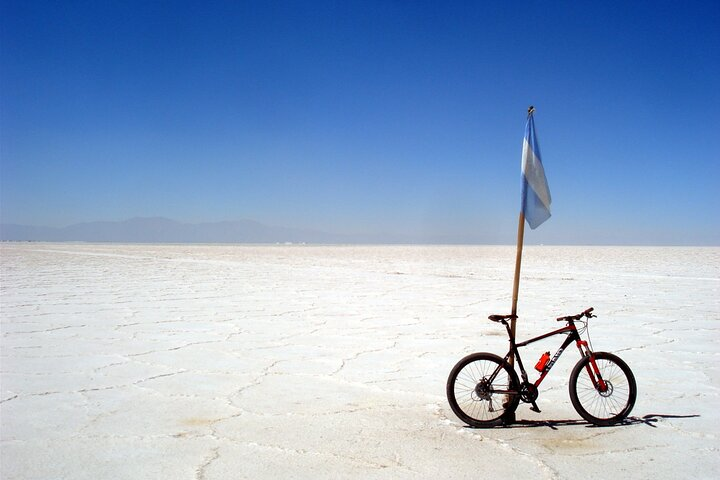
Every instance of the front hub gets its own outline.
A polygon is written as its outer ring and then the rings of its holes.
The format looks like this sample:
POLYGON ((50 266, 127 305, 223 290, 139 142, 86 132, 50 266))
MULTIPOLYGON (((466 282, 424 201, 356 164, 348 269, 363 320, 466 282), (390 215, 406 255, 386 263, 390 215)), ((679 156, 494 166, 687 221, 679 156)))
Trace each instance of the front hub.
POLYGON ((604 380, 605 388, 604 392, 602 389, 598 388, 598 391, 601 396, 605 397, 609 397, 611 396, 613 392, 613 388, 612 383, 606 380, 604 380))

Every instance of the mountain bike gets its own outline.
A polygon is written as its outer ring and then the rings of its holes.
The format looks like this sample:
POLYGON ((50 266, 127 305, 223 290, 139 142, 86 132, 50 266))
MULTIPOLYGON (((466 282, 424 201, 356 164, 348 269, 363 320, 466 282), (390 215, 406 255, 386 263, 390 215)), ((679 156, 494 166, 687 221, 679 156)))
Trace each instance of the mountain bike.
POLYGON ((592 307, 576 315, 560 317, 556 319, 567 324, 563 327, 517 344, 507 320, 516 319, 517 315, 489 315, 489 320, 505 325, 511 346, 504 358, 494 354, 485 352, 470 354, 459 361, 450 372, 446 390, 449 403, 454 413, 464 422, 473 427, 490 427, 511 422, 520 401, 531 404, 531 411, 541 412, 537 406, 538 388, 566 348, 574 341, 582 357, 571 371, 569 382, 569 392, 572 405, 582 418, 596 426, 609 426, 620 422, 628 416, 635 403, 637 391, 634 375, 626 363, 615 355, 605 352, 593 352, 588 334, 588 341, 583 341, 580 335, 587 332, 589 319, 594 317, 592 307), (549 351, 544 353, 535 367, 540 376, 534 383, 530 383, 518 349, 549 337, 564 334, 568 336, 551 359, 549 351), (520 379, 510 362, 514 357, 520 371, 520 379), (579 330, 575 323, 582 325, 579 330))

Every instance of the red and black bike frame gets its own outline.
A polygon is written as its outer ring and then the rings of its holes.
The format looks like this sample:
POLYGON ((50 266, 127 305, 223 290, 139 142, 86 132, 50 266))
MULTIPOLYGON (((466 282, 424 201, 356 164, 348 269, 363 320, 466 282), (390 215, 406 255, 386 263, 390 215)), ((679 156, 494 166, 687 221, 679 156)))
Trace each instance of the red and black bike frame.
POLYGON ((504 321, 510 340, 510 349, 504 359, 507 363, 513 354, 517 361, 523 382, 528 382, 528 377, 523 365, 518 349, 552 336, 563 334, 568 336, 557 351, 544 367, 539 378, 533 384, 536 389, 539 386, 547 375, 553 366, 568 346, 573 342, 575 342, 581 357, 589 357, 589 361, 586 368, 591 379, 596 389, 601 392, 607 391, 607 387, 601 375, 598 367, 595 361, 595 356, 588 346, 588 343, 581 338, 573 321, 569 320, 567 326, 530 339, 517 344, 508 324, 504 321))

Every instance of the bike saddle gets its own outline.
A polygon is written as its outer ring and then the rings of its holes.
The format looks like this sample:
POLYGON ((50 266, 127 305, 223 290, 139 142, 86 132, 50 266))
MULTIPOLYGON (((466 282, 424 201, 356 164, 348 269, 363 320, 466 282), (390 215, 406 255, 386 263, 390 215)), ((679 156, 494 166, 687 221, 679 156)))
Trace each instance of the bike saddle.
POLYGON ((495 322, 501 322, 504 320, 512 319, 516 319, 518 315, 509 314, 511 315, 489 315, 488 319, 495 322))

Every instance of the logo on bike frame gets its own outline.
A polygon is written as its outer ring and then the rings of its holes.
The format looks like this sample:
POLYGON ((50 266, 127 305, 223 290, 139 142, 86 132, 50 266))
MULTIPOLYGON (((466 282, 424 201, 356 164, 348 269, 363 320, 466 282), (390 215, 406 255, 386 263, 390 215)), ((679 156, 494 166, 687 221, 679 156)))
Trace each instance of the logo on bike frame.
POLYGON ((565 349, 561 347, 546 366, 546 370, 550 370, 554 364, 560 356, 564 350, 565 349))

